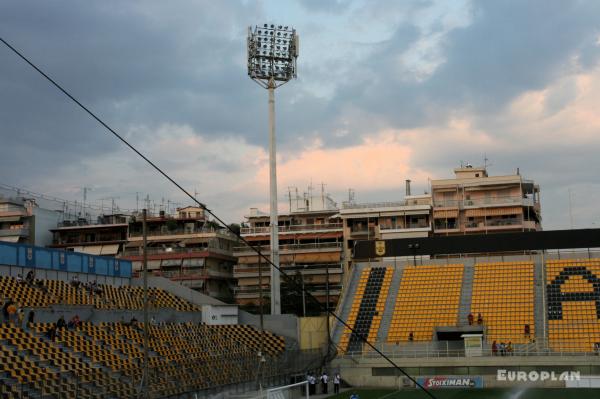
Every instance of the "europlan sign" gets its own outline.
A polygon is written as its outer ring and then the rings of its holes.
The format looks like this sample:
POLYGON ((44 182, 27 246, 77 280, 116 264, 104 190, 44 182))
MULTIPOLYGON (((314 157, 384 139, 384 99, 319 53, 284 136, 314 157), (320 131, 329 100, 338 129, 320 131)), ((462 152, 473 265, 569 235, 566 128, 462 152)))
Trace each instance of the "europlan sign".
POLYGON ((483 376, 434 376, 432 377, 418 377, 417 381, 419 384, 427 389, 459 388, 483 388, 483 376))

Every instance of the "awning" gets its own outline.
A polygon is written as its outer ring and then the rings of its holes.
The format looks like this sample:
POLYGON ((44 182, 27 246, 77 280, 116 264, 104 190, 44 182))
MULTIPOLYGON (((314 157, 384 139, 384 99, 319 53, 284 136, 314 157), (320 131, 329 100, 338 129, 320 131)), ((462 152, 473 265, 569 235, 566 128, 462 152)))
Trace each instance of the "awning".
POLYGON ((86 246, 80 247, 80 249, 79 250, 75 249, 76 252, 81 252, 92 255, 100 255, 102 250, 102 245, 97 245, 93 246, 86 246))
POLYGON ((115 255, 118 253, 119 249, 119 244, 106 244, 108 245, 103 245, 101 251, 101 255, 115 255))
POLYGON ((499 208, 488 208, 486 212, 487 216, 510 215, 518 215, 522 214, 522 208, 520 207, 501 207, 499 208))
POLYGON ((0 216, 0 222, 16 222, 20 220, 21 220, 22 216, 0 216))
POLYGON ((20 237, 18 236, 7 236, 3 237, 0 237, 0 241, 5 242, 16 243, 18 242, 20 237))
POLYGON ((435 211, 434 212, 434 218, 443 218, 441 219, 448 218, 457 218, 458 216, 458 210, 437 210, 435 211))
MULTIPOLYGON (((169 238, 171 239, 154 239, 150 240, 150 239, 146 242, 149 247, 155 246, 154 247, 158 246, 154 244, 156 244, 169 243, 167 242, 173 243, 177 243, 183 241, 183 239, 175 239, 169 238)), ((134 240, 136 241, 131 241, 126 244, 126 248, 137 247, 141 247, 143 244, 143 240, 134 240)))
POLYGON ((482 217, 486 216, 486 209, 484 208, 479 208, 477 209, 467 209, 465 212, 465 216, 468 217, 482 217))
POLYGON ((500 207, 496 208, 487 208, 469 209, 465 211, 465 217, 476 217, 510 215, 517 215, 522 214, 522 208, 518 207, 500 207))
POLYGON ((83 252, 83 247, 81 246, 75 246, 71 247, 66 247, 65 249, 66 251, 79 252, 83 252))

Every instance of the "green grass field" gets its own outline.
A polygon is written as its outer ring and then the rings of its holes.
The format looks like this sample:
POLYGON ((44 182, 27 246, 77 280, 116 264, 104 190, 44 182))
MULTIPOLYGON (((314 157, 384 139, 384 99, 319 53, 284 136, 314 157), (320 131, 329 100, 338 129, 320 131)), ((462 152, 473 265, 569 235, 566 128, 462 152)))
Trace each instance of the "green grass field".
MULTIPOLYGON (((438 389, 430 391, 439 399, 566 399, 570 398, 581 399, 595 399, 600 398, 600 389, 545 389, 533 388, 522 391, 503 389, 438 389)), ((395 391, 387 389, 357 389, 330 396, 327 399, 349 399, 351 394, 355 392, 359 395, 359 399, 423 399, 430 398, 424 392, 417 390, 409 390, 395 391)))

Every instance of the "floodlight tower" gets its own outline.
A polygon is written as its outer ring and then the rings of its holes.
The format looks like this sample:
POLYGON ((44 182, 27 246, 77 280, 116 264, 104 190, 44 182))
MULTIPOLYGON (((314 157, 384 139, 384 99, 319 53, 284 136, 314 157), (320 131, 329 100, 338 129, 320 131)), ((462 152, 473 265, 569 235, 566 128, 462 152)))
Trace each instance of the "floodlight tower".
MULTIPOLYGON (((247 48, 248 52, 248 74, 250 78, 269 91, 269 127, 270 149, 269 153, 270 167, 270 224, 271 262, 279 267, 278 219, 277 210, 276 150, 275 131, 275 109, 274 90, 297 76, 296 60, 298 56, 299 42, 295 29, 286 26, 267 24, 248 28, 247 48)), ((280 272, 272 266, 271 271, 271 314, 281 314, 280 272)))

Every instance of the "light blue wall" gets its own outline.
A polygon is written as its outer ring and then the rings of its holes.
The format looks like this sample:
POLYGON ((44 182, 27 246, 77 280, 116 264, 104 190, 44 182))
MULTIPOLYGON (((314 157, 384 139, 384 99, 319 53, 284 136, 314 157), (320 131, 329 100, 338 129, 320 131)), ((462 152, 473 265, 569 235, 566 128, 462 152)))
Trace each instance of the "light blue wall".
POLYGON ((0 264, 26 267, 36 269, 54 270, 67 272, 86 273, 101 276, 131 278, 132 272, 132 265, 131 261, 85 254, 34 246, 23 244, 16 244, 0 242, 0 264))

